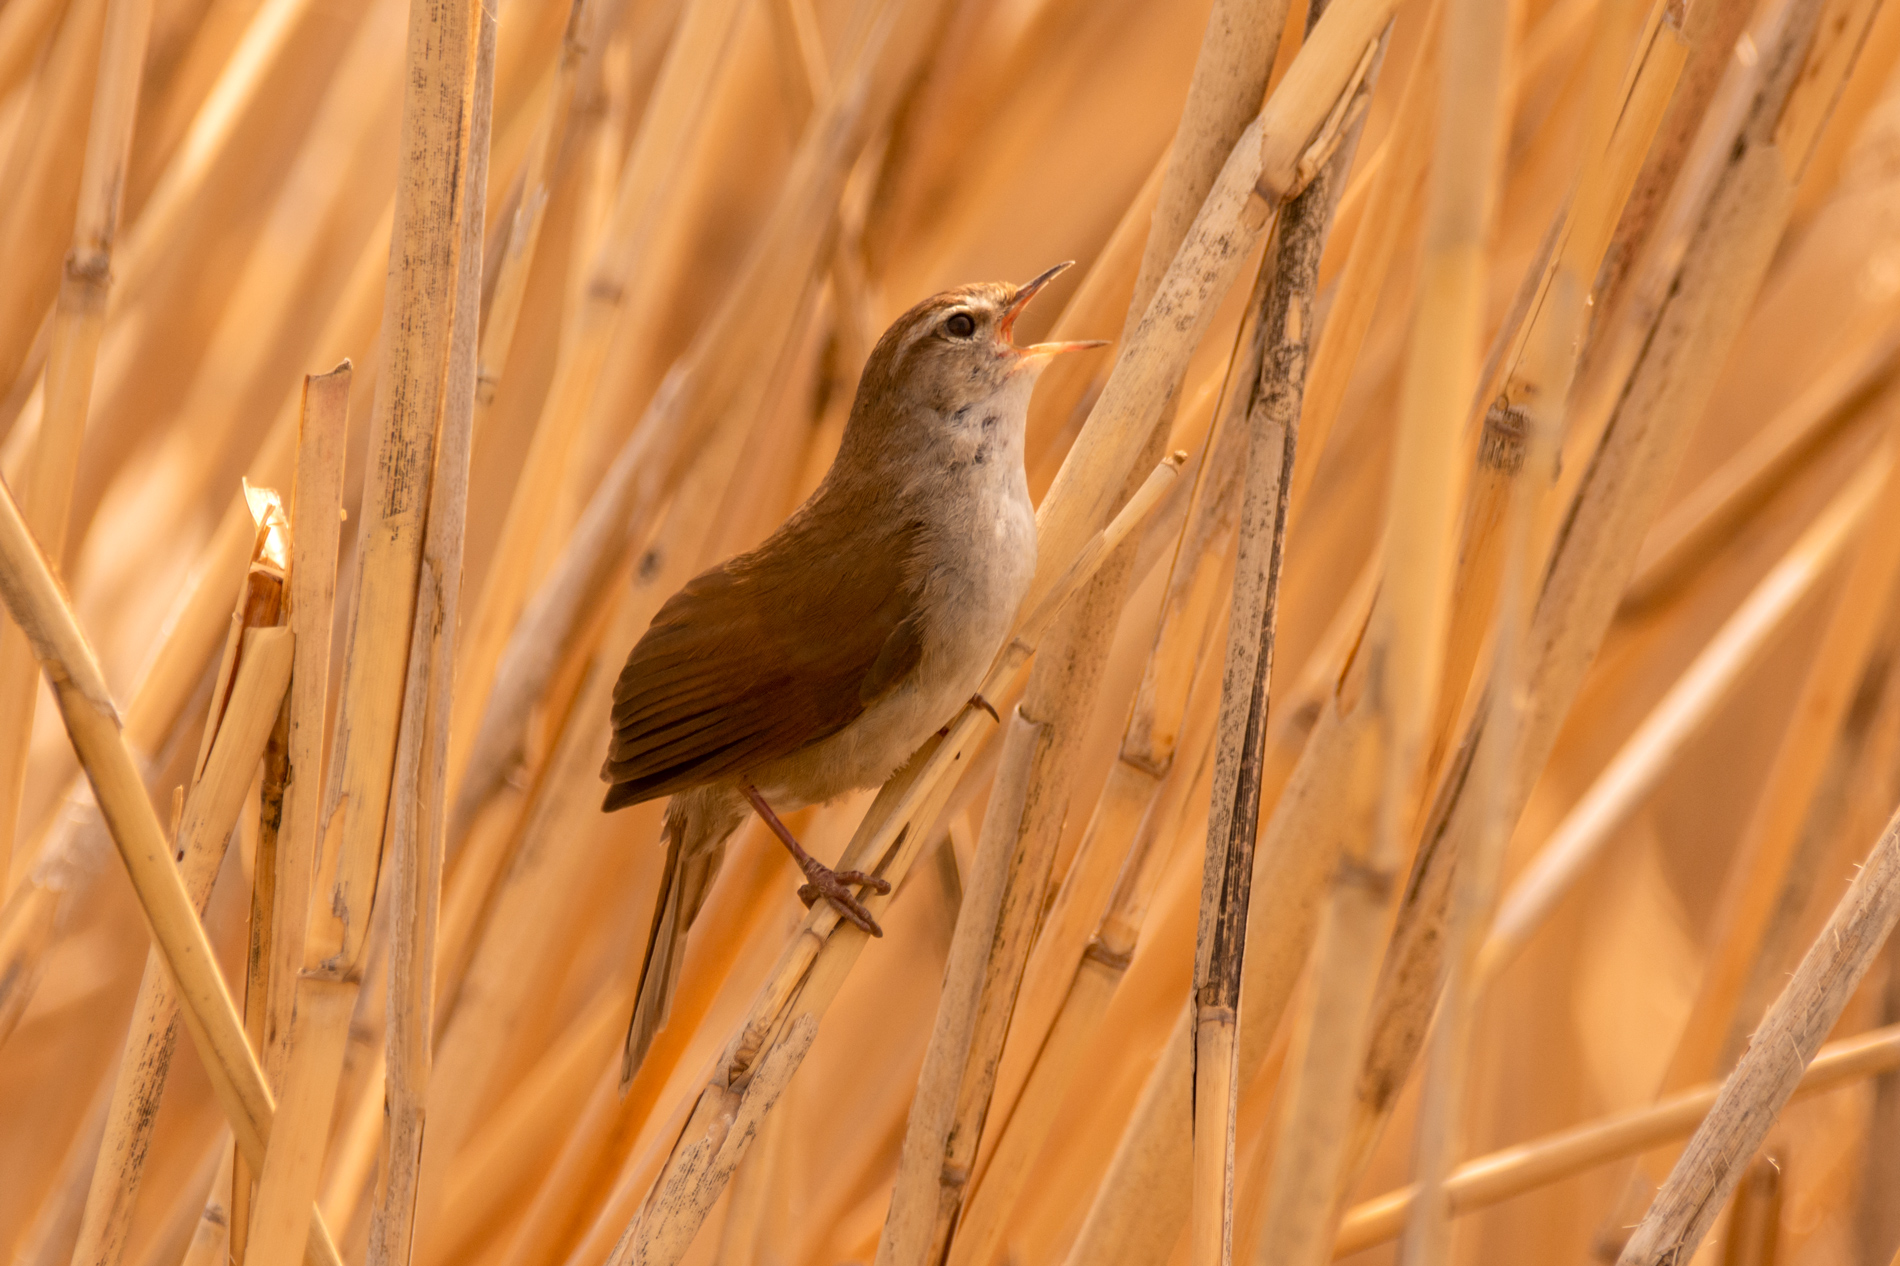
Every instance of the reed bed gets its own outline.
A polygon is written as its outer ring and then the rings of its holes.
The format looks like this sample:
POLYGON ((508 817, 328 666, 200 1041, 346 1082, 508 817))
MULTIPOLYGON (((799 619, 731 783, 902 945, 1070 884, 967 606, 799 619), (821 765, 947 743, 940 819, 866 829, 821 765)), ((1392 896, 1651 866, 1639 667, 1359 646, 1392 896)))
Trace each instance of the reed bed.
POLYGON ((0 0, 0 1248, 21 1266, 460 1266, 1289 1266, 1581 1261, 1888 1266, 1900 1251, 1900 469, 1900 7, 1877 0, 449 0, 0 0), (664 856, 658 804, 598 812, 614 677, 659 605, 697 572, 762 540, 822 478, 875 338, 917 299, 960 282, 1021 279, 1078 260, 1023 317, 1020 337, 1113 340, 1048 370, 1031 406, 1026 457, 1041 538, 1035 584, 982 692, 883 786, 787 816, 817 856, 884 876, 881 940, 794 895, 797 878, 760 822, 736 835, 690 935, 670 1016, 624 1080, 621 1055, 664 856))

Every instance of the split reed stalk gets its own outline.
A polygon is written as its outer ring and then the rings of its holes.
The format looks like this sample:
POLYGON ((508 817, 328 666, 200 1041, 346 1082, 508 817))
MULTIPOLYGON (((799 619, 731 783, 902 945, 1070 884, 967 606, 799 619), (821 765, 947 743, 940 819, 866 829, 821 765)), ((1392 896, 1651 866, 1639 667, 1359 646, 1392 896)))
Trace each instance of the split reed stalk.
POLYGON ((343 463, 353 366, 347 360, 329 372, 304 377, 291 507, 291 564, 288 582, 289 622, 295 641, 286 748, 291 778, 285 792, 271 903, 263 1057, 267 1071, 279 1086, 292 1052, 289 1044, 298 975, 303 965, 305 923, 317 855, 325 706, 330 669, 342 503, 343 463))
MULTIPOLYGON (((1240 1090, 1238 1036, 1246 932, 1268 738, 1269 692, 1275 645, 1281 571, 1312 329, 1316 324, 1320 263, 1338 193, 1344 185, 1385 50, 1384 37, 1366 52, 1356 88, 1327 126, 1339 139, 1306 188, 1282 208, 1257 325, 1256 376, 1249 393, 1247 467, 1222 690, 1221 717, 1203 869, 1193 986, 1194 1023, 1192 1260, 1205 1266, 1226 1266, 1233 1254, 1234 1138, 1240 1090)), ((1317 3, 1308 8, 1309 33, 1325 9, 1317 3)))
POLYGON ((413 1255, 422 1151, 434 1054, 437 932, 446 832, 447 752, 455 678, 454 664, 477 384, 483 235, 496 41, 496 16, 487 6, 477 6, 473 85, 462 89, 466 171, 460 209, 452 333, 447 360, 447 387, 437 425, 434 461, 391 794, 397 811, 389 831, 391 894, 384 1144, 371 1233, 370 1263, 407 1265, 413 1255))

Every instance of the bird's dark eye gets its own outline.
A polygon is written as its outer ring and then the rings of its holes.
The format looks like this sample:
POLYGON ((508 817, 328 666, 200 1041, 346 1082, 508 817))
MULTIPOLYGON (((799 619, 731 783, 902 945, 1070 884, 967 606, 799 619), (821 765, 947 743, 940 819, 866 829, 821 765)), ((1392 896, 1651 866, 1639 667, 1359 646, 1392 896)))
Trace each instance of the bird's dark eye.
POLYGON ((956 338, 970 338, 975 332, 976 324, 972 316, 966 312, 956 312, 947 319, 944 326, 947 333, 956 338))

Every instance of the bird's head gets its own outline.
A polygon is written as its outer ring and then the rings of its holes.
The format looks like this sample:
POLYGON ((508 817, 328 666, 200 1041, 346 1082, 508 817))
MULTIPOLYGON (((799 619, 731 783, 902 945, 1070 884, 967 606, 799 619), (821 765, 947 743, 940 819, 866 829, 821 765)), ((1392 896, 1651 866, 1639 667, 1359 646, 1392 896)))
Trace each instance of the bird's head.
POLYGON ((1013 335, 1015 323, 1034 296, 1071 264, 1065 261, 1023 284, 977 283, 942 292, 915 305, 890 325, 867 359, 853 416, 872 409, 881 414, 914 415, 922 411, 948 419, 963 411, 982 408, 1000 397, 1020 415, 1037 375, 1056 355, 1106 345, 1097 340, 1016 345, 1013 335))

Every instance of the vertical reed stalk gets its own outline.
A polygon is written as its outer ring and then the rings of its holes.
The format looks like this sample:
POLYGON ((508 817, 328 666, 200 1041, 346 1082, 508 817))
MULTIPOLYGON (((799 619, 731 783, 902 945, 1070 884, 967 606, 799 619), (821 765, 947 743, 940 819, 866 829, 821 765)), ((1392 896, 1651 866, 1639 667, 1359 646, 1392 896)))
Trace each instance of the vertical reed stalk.
MULTIPOLYGON (((1283 207, 1256 332, 1261 347, 1247 415, 1248 456, 1231 611, 1198 922, 1194 979, 1193 1164, 1191 1259, 1199 1266, 1227 1266, 1233 1255, 1234 1135, 1239 1094, 1238 1035, 1245 939, 1262 792, 1282 562, 1310 344, 1316 319, 1320 261, 1339 193, 1343 189, 1383 54, 1384 40, 1368 50, 1356 93, 1345 99, 1335 128, 1342 139, 1306 188, 1283 207)), ((1323 3, 1309 7, 1308 29, 1321 18, 1323 3)))
POLYGON ((476 394, 485 192, 488 172, 496 34, 496 14, 485 5, 476 7, 473 76, 459 103, 466 128, 461 204, 451 220, 460 230, 445 392, 438 428, 394 772, 395 817, 390 828, 391 880, 385 1135, 369 1254, 372 1266, 408 1266, 414 1249, 421 1156, 433 1058, 436 943, 444 851, 448 745, 455 677, 454 664, 476 394))
POLYGON ((325 705, 331 660, 344 453, 353 367, 347 360, 325 374, 304 376, 292 500, 291 566, 288 585, 289 621, 295 641, 286 748, 290 779, 286 788, 271 906, 263 1058, 267 1071, 280 1087, 291 1052, 289 1043, 314 867, 317 858, 325 705))
MULTIPOLYGON (((260 1174, 251 1252, 259 1262, 279 1261, 295 1240, 299 1211, 311 1202, 348 1034, 348 1017, 360 984, 406 702, 405 676, 426 672, 426 664, 412 662, 411 641, 420 601, 437 637, 448 635, 436 603, 444 561, 424 548, 433 485, 453 486, 454 474, 436 480, 435 471, 466 462, 466 428, 472 403, 478 274, 492 67, 492 18, 480 3, 411 6, 404 81, 403 138, 383 327, 386 333, 371 428, 372 466, 364 488, 357 593, 345 658, 330 772, 319 816, 317 877, 295 1001, 294 1037, 285 1078, 286 1096, 298 1110, 260 1174)), ((451 496, 441 513, 459 551, 460 507, 451 496)), ((422 896, 419 882, 400 920, 413 921, 422 896)))
MULTIPOLYGON (((104 323, 128 159, 152 17, 152 0, 108 0, 79 186, 78 208, 53 315, 45 384, 45 413, 21 503, 29 526, 56 568, 64 556, 73 484, 90 403, 94 364, 104 323)), ((0 899, 7 891, 38 689, 38 670, 21 631, 11 624, 0 626, 0 763, 0 899)))
POLYGON ((1448 0, 1442 43, 1444 62, 1432 172, 1427 191, 1419 298, 1412 317, 1384 540, 1385 572, 1364 645, 1373 742, 1343 794, 1371 826, 1370 836, 1348 844, 1333 878, 1314 958, 1313 1007, 1283 1095, 1286 1105, 1256 1260, 1293 1265, 1325 1261, 1338 1213, 1354 1074, 1363 1055, 1378 959, 1424 771, 1452 595, 1465 415, 1478 378, 1482 327, 1482 286, 1503 141, 1501 97, 1507 20, 1503 7, 1483 0, 1448 0))

